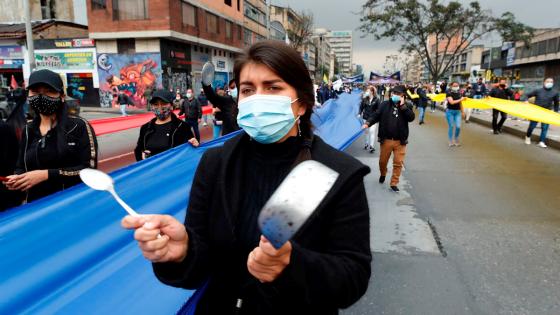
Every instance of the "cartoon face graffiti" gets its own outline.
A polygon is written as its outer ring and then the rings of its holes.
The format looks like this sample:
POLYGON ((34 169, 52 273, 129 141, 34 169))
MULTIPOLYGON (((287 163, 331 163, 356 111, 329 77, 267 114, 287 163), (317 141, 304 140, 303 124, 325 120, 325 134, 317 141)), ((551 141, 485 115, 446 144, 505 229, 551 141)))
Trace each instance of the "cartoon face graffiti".
POLYGON ((113 75, 107 78, 107 81, 111 87, 115 87, 119 90, 124 92, 135 99, 140 104, 145 105, 146 100, 144 94, 148 88, 153 88, 156 82, 156 77, 152 71, 157 65, 153 60, 149 59, 141 63, 129 65, 120 69, 120 78, 113 75))
POLYGON ((100 54, 98 57, 98 67, 102 69, 103 70, 108 71, 112 69, 113 65, 110 63, 109 58, 107 54, 100 54))

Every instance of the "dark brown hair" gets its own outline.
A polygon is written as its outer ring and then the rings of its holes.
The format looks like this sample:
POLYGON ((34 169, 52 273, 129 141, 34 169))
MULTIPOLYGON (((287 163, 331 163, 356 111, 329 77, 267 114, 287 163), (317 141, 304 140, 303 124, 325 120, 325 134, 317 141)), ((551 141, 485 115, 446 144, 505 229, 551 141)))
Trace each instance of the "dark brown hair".
POLYGON ((262 41, 253 45, 237 58, 234 67, 234 73, 237 87, 239 85, 240 71, 248 64, 253 63, 265 65, 281 78, 285 82, 296 90, 298 99, 301 104, 306 107, 305 113, 300 117, 299 124, 300 131, 303 138, 303 147, 294 164, 311 159, 311 147, 313 139, 313 127, 311 121, 311 117, 315 100, 312 81, 308 70, 300 54, 294 49, 280 41, 262 41))

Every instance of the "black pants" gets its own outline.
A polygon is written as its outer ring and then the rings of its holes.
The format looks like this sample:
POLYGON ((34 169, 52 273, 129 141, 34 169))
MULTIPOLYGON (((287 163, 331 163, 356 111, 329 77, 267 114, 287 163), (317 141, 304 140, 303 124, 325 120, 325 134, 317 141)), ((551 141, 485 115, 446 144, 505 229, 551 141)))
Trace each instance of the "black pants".
POLYGON ((493 108, 492 127, 494 132, 499 131, 501 131, 501 129, 503 125, 507 118, 507 114, 504 112, 494 109, 493 108), (501 114, 501 118, 499 122, 497 121, 498 119, 498 115, 501 114))
POLYGON ((200 136, 198 120, 196 119, 188 119, 184 121, 193 129, 193 130, 195 137, 200 144, 200 136))

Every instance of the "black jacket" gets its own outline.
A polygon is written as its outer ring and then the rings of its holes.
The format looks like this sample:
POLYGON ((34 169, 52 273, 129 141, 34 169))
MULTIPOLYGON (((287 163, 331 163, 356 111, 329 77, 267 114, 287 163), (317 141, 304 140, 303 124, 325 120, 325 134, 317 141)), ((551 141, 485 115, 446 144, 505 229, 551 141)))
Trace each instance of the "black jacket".
POLYGON ((197 120, 202 118, 202 109, 200 104, 197 98, 193 98, 192 100, 185 98, 183 101, 183 103, 179 113, 179 117, 180 116, 185 113, 185 120, 189 119, 190 120, 197 120))
POLYGON ((377 97, 378 96, 374 96, 372 99, 368 97, 364 98, 361 103, 359 111, 361 115, 364 120, 368 120, 378 109, 380 101, 377 97))
MULTIPOLYGON (((185 143, 194 137, 191 130, 187 124, 183 121, 178 118, 174 113, 171 113, 172 121, 172 129, 173 131, 171 137, 169 137, 169 149, 180 145, 185 143)), ((142 160, 142 154, 146 149, 146 145, 147 141, 150 136, 154 131, 154 125, 157 118, 153 118, 152 120, 145 124, 141 126, 136 148, 135 148, 134 152, 136 160, 138 161, 142 160)))
POLYGON ((543 88, 532 91, 524 96, 524 101, 530 98, 535 97, 535 105, 548 109, 554 109, 555 113, 559 111, 559 92, 554 89, 548 89, 543 88))
POLYGON ((513 95, 514 93, 508 88, 503 89, 499 87, 495 87, 489 92, 489 96, 496 98, 504 99, 508 100, 512 100, 513 99, 513 95))
POLYGON ((389 138, 388 134, 396 130, 389 130, 391 120, 397 120, 397 127, 398 139, 393 140, 399 140, 404 145, 408 143, 409 129, 408 123, 412 122, 415 118, 412 105, 410 102, 406 102, 401 109, 396 110, 398 117, 397 117, 392 113, 395 112, 396 105, 390 100, 381 103, 378 110, 374 114, 366 123, 370 126, 379 122, 378 138, 380 143, 389 138))
POLYGON ((27 125, 23 132, 18 160, 16 167, 16 175, 35 170, 48 170, 48 179, 31 188, 26 195, 26 201, 32 201, 80 183, 79 171, 85 168, 97 168, 98 149, 96 135, 88 122, 80 117, 69 116, 59 122, 59 126, 52 129, 43 137, 39 131, 40 117, 27 125))
MULTIPOLYGON (((263 284, 255 280, 244 296, 246 304, 253 306, 251 310, 242 310, 240 314, 337 314, 339 308, 349 307, 366 292, 371 271, 371 256, 369 240, 369 211, 362 177, 368 173, 370 169, 353 158, 327 145, 316 136, 311 149, 313 158, 340 173, 340 177, 311 218, 291 240, 293 248, 289 265, 275 282, 263 284)), ((250 138, 243 133, 226 142, 223 147, 209 149, 201 159, 192 186, 185 224, 189 237, 187 258, 182 263, 157 263, 153 265, 156 276, 164 283, 173 286, 192 289, 198 288, 209 278, 207 290, 198 305, 196 314, 232 314, 241 286, 248 279, 234 280, 247 272, 246 268, 247 253, 240 253, 235 230, 244 227, 235 226, 241 198, 242 194, 250 193, 242 191, 237 179, 242 177, 242 152, 247 148, 250 138)))
MULTIPOLYGON (((0 119, 0 176, 6 177, 14 174, 16 164, 18 156, 18 141, 14 129, 0 119)), ((10 191, 0 182, 0 211, 19 205, 21 202, 21 194, 18 192, 10 191)))
POLYGON ((416 90, 416 94, 419 95, 417 105, 418 103, 418 107, 426 108, 428 105, 428 98, 424 89, 422 88, 417 88, 416 90))
MULTIPOLYGON (((210 85, 207 86, 203 84, 203 89, 208 100, 214 107, 220 109, 221 113, 221 117, 220 117, 223 122, 222 129, 222 135, 226 135, 235 131, 239 130, 237 122, 237 115, 238 111, 237 102, 230 96, 218 96, 210 85)), ((217 120, 221 119, 216 118, 217 120)))

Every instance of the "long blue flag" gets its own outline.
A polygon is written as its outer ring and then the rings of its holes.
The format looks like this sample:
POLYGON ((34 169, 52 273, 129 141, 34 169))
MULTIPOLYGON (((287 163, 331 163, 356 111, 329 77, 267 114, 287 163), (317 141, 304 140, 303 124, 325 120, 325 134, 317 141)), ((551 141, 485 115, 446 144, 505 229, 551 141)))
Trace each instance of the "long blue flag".
MULTIPOLYGON (((120 226, 120 221, 125 213, 108 193, 91 190, 83 184, 0 214, 0 314, 175 314, 194 292, 162 285, 153 275, 150 263, 144 259, 132 236, 132 232, 123 230, 120 226)), ((130 206, 142 214, 170 214, 182 221, 185 215, 191 183, 200 158, 206 149, 221 145, 236 134, 233 134, 205 144, 196 149, 186 145, 172 149, 157 156, 124 168, 112 173, 117 191, 130 206)), ((361 123, 357 117, 360 94, 341 94, 338 99, 329 101, 316 111, 312 118, 317 134, 333 147, 343 150, 361 134, 361 123)))

